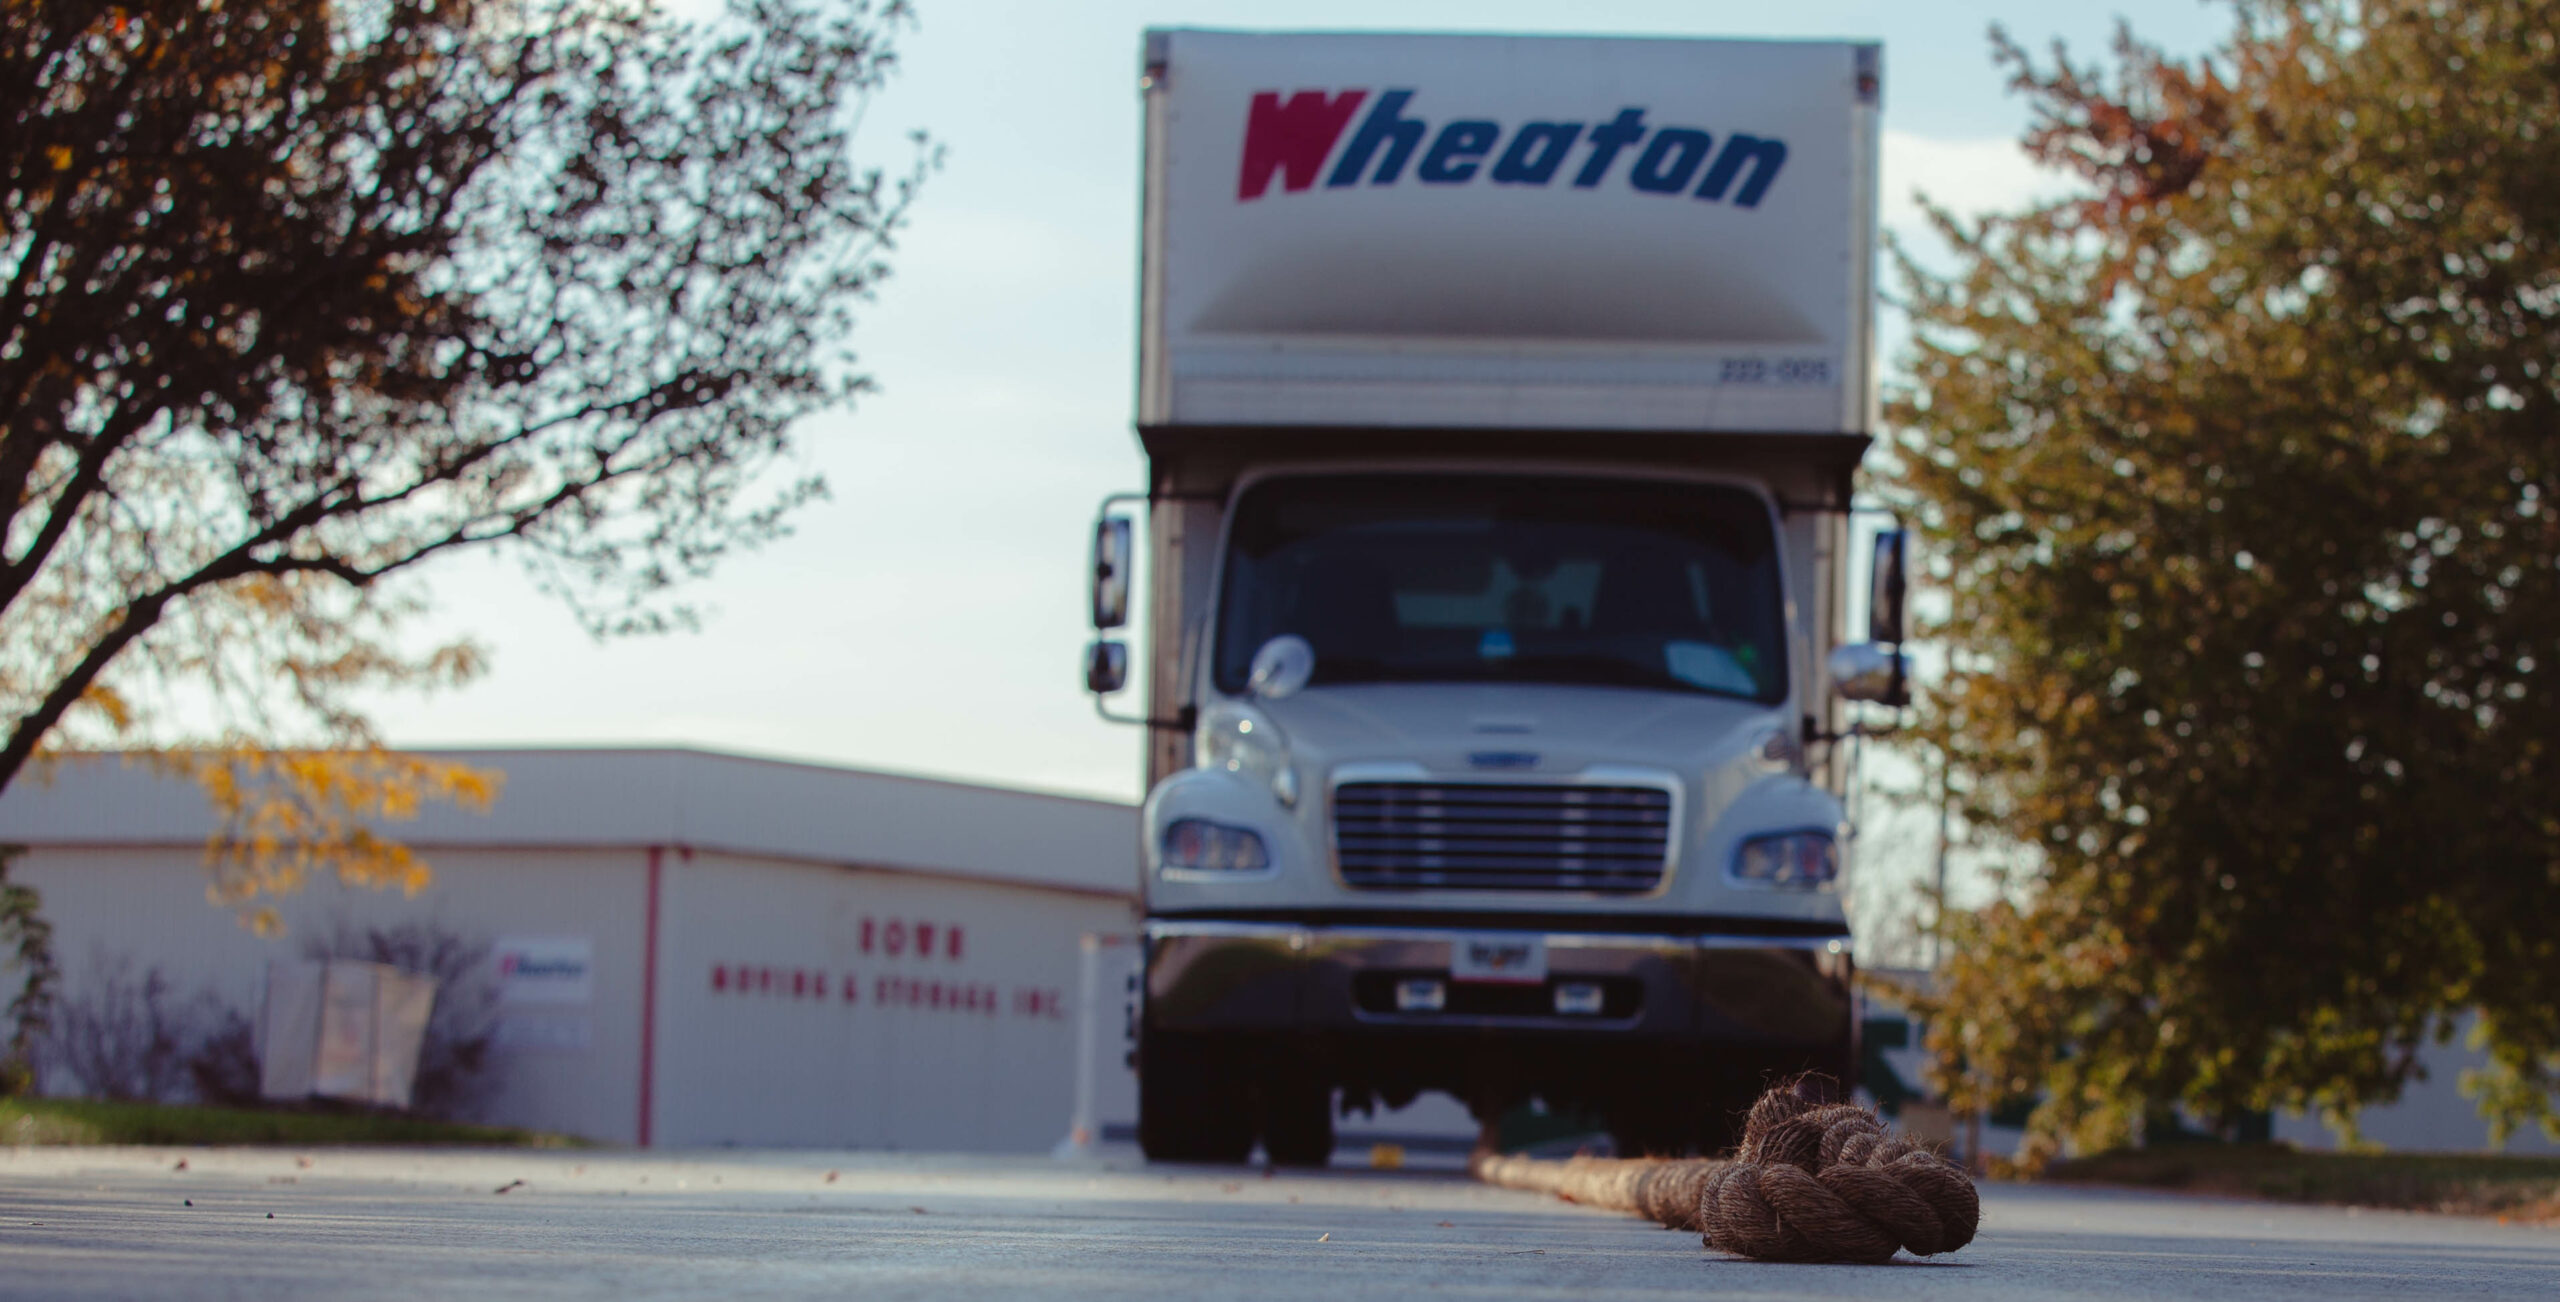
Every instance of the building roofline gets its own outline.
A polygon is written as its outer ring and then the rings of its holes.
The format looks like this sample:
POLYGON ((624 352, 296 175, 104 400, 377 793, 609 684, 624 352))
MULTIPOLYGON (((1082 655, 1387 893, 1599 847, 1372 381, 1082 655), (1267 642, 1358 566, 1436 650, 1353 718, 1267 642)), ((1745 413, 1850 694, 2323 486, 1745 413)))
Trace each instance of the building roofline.
MULTIPOLYGON (((660 755, 701 757, 721 761, 773 766, 806 772, 854 776, 975 792, 994 792, 1079 805, 1136 810, 1141 802, 1021 785, 843 763, 818 759, 680 743, 582 743, 551 746, 514 743, 460 743, 429 746, 383 746, 386 753, 443 758, 483 755, 559 756, 584 754, 622 756, 660 755)), ((50 761, 123 761, 154 754, 189 754, 189 747, 128 750, 56 750, 35 755, 26 773, 40 782, 39 767, 50 761)))
MULTIPOLYGON (((487 765, 508 775, 498 799, 486 813, 432 806, 414 820, 385 823, 385 835, 423 850, 565 849, 685 845, 768 859, 1030 885, 1124 899, 1137 894, 1137 805, 1106 800, 679 746, 441 748, 402 752, 449 762, 487 765)), ((184 778, 129 762, 144 753, 74 752, 0 794, 0 841, 47 846, 200 846, 216 831, 212 811, 184 778)))

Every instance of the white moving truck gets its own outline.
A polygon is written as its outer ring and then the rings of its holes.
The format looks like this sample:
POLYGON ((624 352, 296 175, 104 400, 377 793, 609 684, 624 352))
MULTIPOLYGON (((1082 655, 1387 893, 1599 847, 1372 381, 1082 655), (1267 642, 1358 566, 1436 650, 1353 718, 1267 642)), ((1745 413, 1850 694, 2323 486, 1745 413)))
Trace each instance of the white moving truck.
POLYGON ((1108 502, 1097 530, 1087 688, 1118 718, 1115 693, 1142 693, 1149 792, 1141 825, 1145 961, 1138 1053, 1141 1146, 1157 1159, 1323 1163, 1337 1109, 1400 1107, 1424 1090, 1449 1090, 1485 1121, 1526 1100, 1603 1117, 1622 1150, 1716 1149, 1769 1075, 1813 1067, 1846 1081, 1856 1067, 1842 794, 1842 699, 1901 701, 1901 533, 1879 535, 1866 639, 1845 639, 1851 479, 1870 440, 1879 49, 1868 44, 1160 30, 1145 36, 1145 177, 1138 431, 1151 462, 1148 491, 1108 502), (1148 660, 1134 685, 1126 647, 1137 505, 1145 511, 1148 660))

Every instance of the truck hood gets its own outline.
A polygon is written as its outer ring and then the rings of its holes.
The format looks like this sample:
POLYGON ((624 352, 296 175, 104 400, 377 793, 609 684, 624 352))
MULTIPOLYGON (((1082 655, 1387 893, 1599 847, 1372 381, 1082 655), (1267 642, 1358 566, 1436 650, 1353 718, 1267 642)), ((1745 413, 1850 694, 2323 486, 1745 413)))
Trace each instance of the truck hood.
POLYGON ((1627 688, 1557 685, 1394 683, 1312 688, 1285 700, 1257 703, 1287 737, 1306 777, 1321 782, 1340 765, 1382 761, 1418 763, 1435 774, 1568 777, 1596 763, 1666 768, 1690 781, 1747 751, 1755 754, 1788 720, 1785 707, 1700 694, 1627 688))

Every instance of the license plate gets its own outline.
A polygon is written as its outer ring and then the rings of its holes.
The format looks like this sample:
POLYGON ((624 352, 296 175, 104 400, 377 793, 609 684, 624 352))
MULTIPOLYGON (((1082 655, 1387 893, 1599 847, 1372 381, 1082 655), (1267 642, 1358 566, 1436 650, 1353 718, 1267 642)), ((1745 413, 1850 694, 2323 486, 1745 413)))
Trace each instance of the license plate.
POLYGON ((1451 977, 1455 981, 1509 984, 1542 984, 1547 977, 1547 958, 1543 936, 1508 934, 1461 936, 1452 944, 1451 977))

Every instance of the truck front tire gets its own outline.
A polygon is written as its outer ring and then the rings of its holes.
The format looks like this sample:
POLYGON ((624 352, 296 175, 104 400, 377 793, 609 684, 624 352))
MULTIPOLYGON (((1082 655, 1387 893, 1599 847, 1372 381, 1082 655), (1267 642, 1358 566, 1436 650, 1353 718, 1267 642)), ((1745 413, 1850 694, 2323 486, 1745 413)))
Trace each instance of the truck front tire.
POLYGON ((1314 1081, 1271 1079, 1265 1083, 1263 1141, 1267 1155, 1274 1166, 1321 1167, 1328 1164, 1336 1142, 1333 1114, 1333 1091, 1328 1085, 1314 1081))
POLYGON ((1215 1042, 1197 1037, 1149 1031, 1141 1041, 1138 1058, 1138 1141, 1149 1161, 1239 1164, 1250 1158, 1253 1136, 1250 1087, 1231 1054, 1223 1053, 1215 1042))

